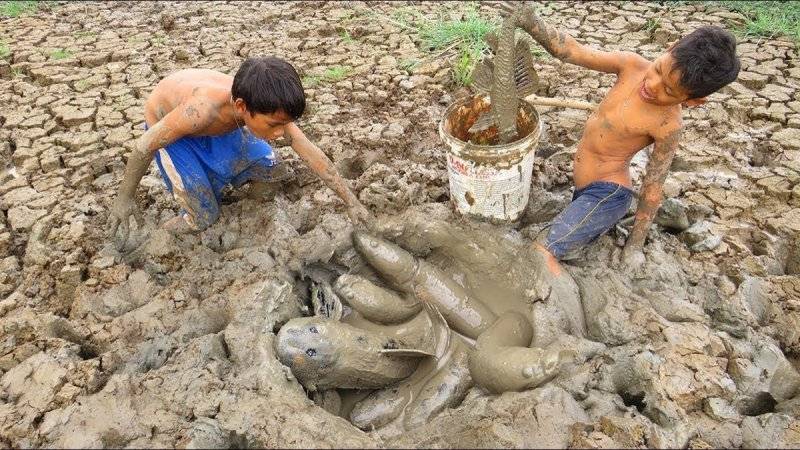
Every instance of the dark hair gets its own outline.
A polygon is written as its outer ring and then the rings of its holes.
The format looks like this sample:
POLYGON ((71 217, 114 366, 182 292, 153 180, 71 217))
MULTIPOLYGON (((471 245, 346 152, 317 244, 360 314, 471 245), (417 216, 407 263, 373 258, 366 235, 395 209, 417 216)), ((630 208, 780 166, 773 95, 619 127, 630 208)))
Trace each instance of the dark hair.
POLYGON ((300 78, 291 64, 279 58, 270 56, 266 57, 249 58, 244 61, 234 77, 233 84, 231 91, 233 98, 242 98, 248 110, 252 113, 258 113, 265 114, 283 111, 295 120, 302 116, 306 105, 305 96, 300 78))
POLYGON ((703 26, 678 41, 671 50, 672 55, 675 61, 675 68, 681 70, 680 83, 689 93, 689 98, 699 98, 704 97, 718 90, 736 79, 740 69, 740 62, 736 54, 736 39, 731 33, 717 26, 703 26))

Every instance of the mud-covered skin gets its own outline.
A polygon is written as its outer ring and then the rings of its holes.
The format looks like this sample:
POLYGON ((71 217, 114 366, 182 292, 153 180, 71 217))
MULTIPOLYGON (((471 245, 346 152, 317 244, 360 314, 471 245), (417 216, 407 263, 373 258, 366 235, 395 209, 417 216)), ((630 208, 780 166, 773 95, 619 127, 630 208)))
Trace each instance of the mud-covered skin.
POLYGON ((418 364, 420 358, 403 355, 387 355, 380 351, 397 347, 398 343, 391 338, 373 333, 369 333, 346 324, 319 317, 295 318, 286 323, 278 333, 275 346, 279 360, 286 365, 303 385, 312 390, 335 388, 362 388, 373 389, 387 386, 411 375, 418 364))
POLYGON ((454 282, 436 267, 424 261, 416 258, 408 252, 393 244, 368 233, 358 231, 353 233, 353 241, 356 249, 370 264, 379 273, 396 288, 413 295, 420 300, 434 304, 441 312, 451 327, 466 336, 475 339, 497 318, 484 304, 471 297, 463 288, 454 282))

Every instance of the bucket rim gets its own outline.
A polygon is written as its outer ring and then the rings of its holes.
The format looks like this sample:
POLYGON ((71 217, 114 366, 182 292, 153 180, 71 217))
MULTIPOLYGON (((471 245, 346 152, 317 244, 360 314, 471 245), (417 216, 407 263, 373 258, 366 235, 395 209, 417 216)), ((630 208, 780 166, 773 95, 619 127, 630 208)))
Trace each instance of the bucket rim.
POLYGON ((506 151, 518 150, 520 146, 528 145, 532 142, 538 141, 543 131, 543 125, 541 117, 536 109, 534 104, 528 101, 523 97, 518 97, 519 101, 524 104, 529 106, 537 122, 537 127, 532 130, 529 134, 522 138, 509 143, 494 145, 486 145, 474 144, 460 139, 445 130, 445 124, 447 119, 456 108, 462 106, 472 99, 488 99, 488 95, 484 94, 476 94, 478 95, 466 96, 457 99, 450 104, 445 110, 439 122, 438 130, 439 134, 442 139, 451 139, 457 143, 469 149, 470 152, 476 152, 481 153, 485 152, 502 153, 506 151))

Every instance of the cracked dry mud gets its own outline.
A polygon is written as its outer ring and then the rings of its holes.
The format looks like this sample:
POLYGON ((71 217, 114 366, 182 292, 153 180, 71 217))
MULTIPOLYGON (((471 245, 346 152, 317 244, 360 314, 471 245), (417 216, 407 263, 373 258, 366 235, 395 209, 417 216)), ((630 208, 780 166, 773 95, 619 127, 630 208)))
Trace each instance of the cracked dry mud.
MULTIPOLYGON (((11 51, 0 63, 0 311, 0 445, 20 447, 226 447, 230 446, 323 447, 473 446, 668 447, 795 447, 800 445, 798 358, 800 351, 800 121, 798 48, 785 39, 740 39, 738 50, 744 67, 737 81, 711 97, 709 105, 684 112, 687 132, 664 188, 667 199, 646 246, 647 263, 629 274, 611 267, 625 231, 621 226, 565 266, 578 285, 587 319, 583 362, 537 389, 496 395, 471 387, 460 405, 443 411, 424 425, 398 435, 387 429, 365 432, 316 405, 274 356, 275 332, 289 319, 310 314, 305 268, 316 263, 355 272, 366 268, 350 242, 350 228, 340 203, 285 146, 278 150, 294 173, 280 188, 264 195, 244 189, 230 193, 219 222, 200 235, 173 238, 156 227, 177 212, 153 166, 137 195, 147 223, 126 254, 118 254, 104 236, 108 210, 121 177, 126 155, 141 132, 143 99, 160 78, 179 67, 205 67, 232 73, 247 55, 273 54, 290 60, 308 80, 309 108, 300 125, 336 163, 364 204, 377 214, 392 216, 410 210, 458 223, 449 206, 445 161, 435 128, 446 105, 463 93, 450 83, 450 60, 427 57, 416 38, 386 17, 406 7, 432 18, 441 12, 458 18, 460 4, 408 3, 56 3, 27 17, 0 19, 0 37, 11 51), (325 78, 327 67, 349 66, 343 79, 325 78), (410 59, 423 61, 408 70, 410 59)), ((554 3, 541 15, 587 44, 657 56, 673 40, 702 24, 743 21, 740 15, 700 5, 554 3), (646 26, 649 18, 659 18, 657 29, 646 26)), ((571 155, 587 112, 539 107, 545 125, 528 209, 518 224, 490 231, 505 238, 531 241, 570 198, 571 155)), ((538 57, 539 94, 599 102, 614 78, 538 57)), ((647 156, 643 154, 632 163, 639 181, 647 156)))

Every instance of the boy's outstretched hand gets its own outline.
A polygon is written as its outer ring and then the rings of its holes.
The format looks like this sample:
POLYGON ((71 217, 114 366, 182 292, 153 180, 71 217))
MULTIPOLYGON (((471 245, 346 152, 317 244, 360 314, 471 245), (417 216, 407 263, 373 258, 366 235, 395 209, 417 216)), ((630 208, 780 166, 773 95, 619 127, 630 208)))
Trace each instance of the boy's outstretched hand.
POLYGON ((530 2, 521 2, 506 1, 496 4, 496 7, 503 18, 513 15, 517 15, 521 25, 524 25, 523 21, 532 21, 536 15, 533 6, 530 2))
POLYGON ((643 251, 639 248, 635 248, 631 246, 626 245, 622 252, 621 257, 621 264, 623 269, 633 270, 645 264, 645 257, 643 251))
POLYGON ((109 238, 113 239, 117 250, 120 251, 124 248, 129 236, 130 226, 130 218, 134 218, 139 228, 143 228, 144 222, 141 213, 133 199, 124 195, 119 195, 115 201, 111 209, 109 219, 109 238), (117 235, 118 229, 121 233, 118 238, 117 235))
POLYGON ((359 229, 366 229, 373 232, 377 229, 377 226, 375 218, 361 203, 356 200, 351 206, 347 208, 347 214, 351 221, 354 228, 359 229))

